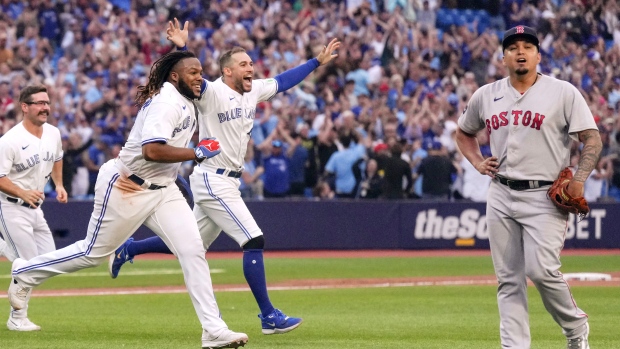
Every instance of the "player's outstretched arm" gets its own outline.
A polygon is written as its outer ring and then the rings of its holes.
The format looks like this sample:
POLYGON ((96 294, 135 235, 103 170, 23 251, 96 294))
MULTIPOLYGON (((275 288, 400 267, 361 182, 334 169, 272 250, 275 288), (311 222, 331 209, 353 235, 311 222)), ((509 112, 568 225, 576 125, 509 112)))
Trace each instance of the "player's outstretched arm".
POLYGON ((320 65, 324 65, 331 61, 333 59, 337 57, 339 55, 334 53, 341 46, 341 42, 336 38, 333 38, 328 45, 324 47, 320 53, 316 57, 319 62, 320 65))
POLYGON ((326 64, 339 55, 333 53, 340 47, 341 43, 335 37, 328 45, 324 47, 317 57, 312 59, 307 62, 296 67, 288 70, 274 77, 278 84, 277 92, 283 92, 298 84, 310 74, 314 70, 321 65, 326 64))

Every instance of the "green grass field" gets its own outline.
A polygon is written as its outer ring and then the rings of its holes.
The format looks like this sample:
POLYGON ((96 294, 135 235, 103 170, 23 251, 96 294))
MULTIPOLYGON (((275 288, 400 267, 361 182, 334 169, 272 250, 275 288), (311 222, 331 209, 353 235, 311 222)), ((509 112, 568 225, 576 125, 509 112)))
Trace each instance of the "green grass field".
MULTIPOLYGON (((250 338, 247 348, 499 348, 498 319, 494 286, 424 286, 410 287, 307 290, 277 291, 269 292, 273 303, 291 315, 304 317, 304 323, 300 328, 286 335, 265 336, 261 334, 257 307, 250 292, 215 292, 222 314, 230 329, 246 332, 250 338)), ((33 297, 30 303, 29 318, 44 328, 40 333, 16 333, 0 327, 0 348, 200 348, 201 329, 187 294, 161 294, 155 295, 56 297, 33 297)), ((266 260, 268 279, 272 282, 307 279, 487 275, 493 274, 490 257, 442 257, 435 258, 311 259, 284 259, 274 258, 266 260)), ((104 266, 50 279, 40 289, 58 289, 182 285, 182 277, 177 261, 137 260, 134 265, 127 265, 117 280, 110 279, 104 266)), ((579 306, 590 315, 592 349, 620 349, 618 326, 620 322, 620 287, 577 286, 572 289, 579 306)), ((535 288, 530 288, 530 319, 533 340, 532 348, 565 348, 565 341, 559 328, 544 309, 535 288)), ((620 255, 612 256, 563 256, 563 272, 620 272, 620 255)), ((214 284, 244 284, 240 260, 210 260, 214 284)), ((10 266, 8 262, 0 262, 0 279, 8 287, 10 266)), ((9 311, 8 302, 4 298, 6 315, 9 311)))

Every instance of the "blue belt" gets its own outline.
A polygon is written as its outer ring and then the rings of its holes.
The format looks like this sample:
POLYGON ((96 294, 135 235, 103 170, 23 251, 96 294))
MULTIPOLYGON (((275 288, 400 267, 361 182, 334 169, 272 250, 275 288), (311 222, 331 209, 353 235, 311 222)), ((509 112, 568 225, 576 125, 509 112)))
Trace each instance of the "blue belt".
MULTIPOLYGON (((21 206, 33 209, 37 208, 39 206, 39 202, 35 203, 35 207, 31 207, 31 205, 25 202, 24 202, 19 205, 21 206)), ((16 198, 11 197, 7 197, 7 201, 12 202, 10 203, 15 203, 15 204, 19 203, 19 200, 16 198)))
MULTIPOLYGON (((242 174, 242 171, 234 171, 230 170, 226 175, 229 177, 236 178, 240 178, 242 174)), ((220 174, 221 175, 225 174, 227 171, 228 170, 223 168, 219 168, 216 170, 216 174, 220 174)))
MULTIPOLYGON (((133 174, 129 176, 128 179, 142 187, 145 181, 141 178, 134 174, 133 174)), ((166 186, 161 186, 153 184, 151 184, 147 189, 151 190, 155 190, 159 189, 166 188, 166 186)))

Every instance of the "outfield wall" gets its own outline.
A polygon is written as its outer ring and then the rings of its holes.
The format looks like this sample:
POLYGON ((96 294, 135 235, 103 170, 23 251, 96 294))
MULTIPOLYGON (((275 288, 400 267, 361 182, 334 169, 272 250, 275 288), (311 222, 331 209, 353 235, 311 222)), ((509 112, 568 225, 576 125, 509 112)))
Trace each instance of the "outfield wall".
MULTIPOLYGON (((485 217, 485 204, 412 201, 304 201, 278 200, 276 201, 248 202, 248 206, 266 236, 266 248, 272 250, 349 249, 487 249, 489 245, 485 217)), ((580 223, 571 215, 566 236, 565 248, 620 248, 620 235, 617 231, 620 224, 620 204, 591 204, 591 214, 580 223)), ((85 232, 93 205, 91 201, 75 201, 64 205, 53 201, 46 201, 42 207, 59 249, 85 237, 85 232)), ((219 251, 238 250, 236 243, 223 233, 215 242, 211 249, 219 251)), ((142 227, 133 235, 137 240, 154 235, 149 229, 142 227)))

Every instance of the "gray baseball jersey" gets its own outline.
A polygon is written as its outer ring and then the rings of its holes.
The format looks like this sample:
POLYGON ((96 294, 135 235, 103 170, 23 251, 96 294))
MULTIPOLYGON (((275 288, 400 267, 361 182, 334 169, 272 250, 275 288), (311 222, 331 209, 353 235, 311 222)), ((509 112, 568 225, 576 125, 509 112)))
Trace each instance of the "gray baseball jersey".
POLYGON ((562 169, 569 165, 571 138, 576 140, 574 133, 588 129, 598 129, 588 106, 578 90, 568 82, 539 74, 536 83, 522 95, 510 84, 509 77, 481 87, 473 95, 458 122, 460 128, 467 133, 474 134, 485 127, 489 135, 492 154, 498 157, 499 164, 499 175, 516 180, 555 180, 562 169))
MULTIPOLYGON (((577 307, 567 283, 559 270, 561 265, 559 256, 563 246, 568 214, 556 208, 546 195, 547 186, 524 190, 514 190, 496 180, 489 187, 486 215, 489 239, 495 272, 499 283, 497 298, 500 315, 500 333, 502 348, 529 348, 531 341, 527 300, 527 277, 535 284, 548 311, 561 328, 568 339, 583 334, 587 320, 585 312, 577 307)), ((535 83, 523 95, 514 89, 507 78, 481 87, 472 96, 458 123, 463 132, 474 134, 485 127, 489 135, 492 153, 499 161, 499 175, 514 180, 537 181, 554 181, 564 167, 569 165, 571 139, 577 139, 576 132, 597 128, 592 115, 584 99, 576 88, 566 82, 539 74, 535 83)))

